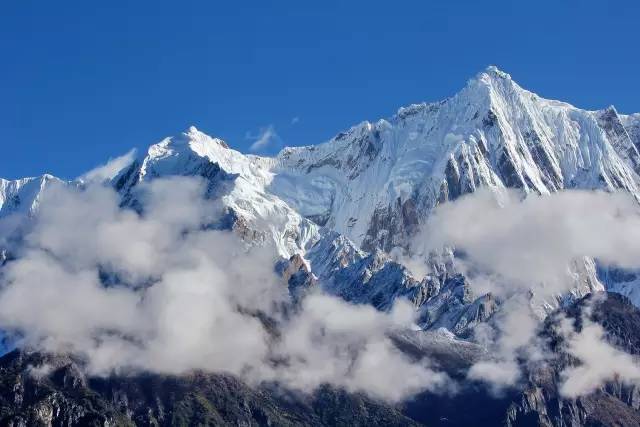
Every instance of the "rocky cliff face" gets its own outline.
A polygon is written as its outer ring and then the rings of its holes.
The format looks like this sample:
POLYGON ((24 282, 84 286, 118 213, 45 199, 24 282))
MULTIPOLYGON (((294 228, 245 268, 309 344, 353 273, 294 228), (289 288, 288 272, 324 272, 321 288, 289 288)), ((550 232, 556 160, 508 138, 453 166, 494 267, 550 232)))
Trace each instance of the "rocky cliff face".
POLYGON ((0 358, 0 424, 10 426, 164 426, 225 425, 264 426, 383 425, 408 426, 418 425, 394 408, 374 401, 362 395, 352 395, 326 387, 309 396, 299 395, 273 387, 252 388, 232 376, 197 373, 180 377, 145 375, 99 378, 88 378, 81 372, 81 362, 65 357, 15 351, 0 358))
MULTIPOLYGON (((474 382, 465 382, 454 396, 422 395, 405 404, 404 413, 425 425, 436 426, 500 425, 507 426, 635 426, 640 422, 639 396, 637 387, 617 381, 610 382, 591 393, 574 399, 562 397, 557 390, 561 380, 560 372, 567 366, 573 366, 578 362, 565 352, 557 334, 552 331, 560 313, 567 315, 569 319, 579 319, 586 304, 590 304, 591 297, 586 297, 550 317, 541 331, 540 337, 552 343, 553 355, 546 364, 539 364, 528 369, 525 382, 520 386, 493 394, 474 382)), ((609 294, 605 300, 599 298, 593 309, 591 320, 603 326, 607 332, 606 339, 619 349, 637 355, 639 338, 637 324, 640 319, 640 311, 624 297, 617 294, 609 294)), ((474 357, 468 357, 457 364, 458 368, 468 367, 474 357)))
MULTIPOLYGON (((640 424, 640 391, 636 385, 626 384, 620 381, 613 381, 599 388, 593 393, 573 399, 562 398, 558 393, 561 369, 576 363, 571 357, 562 351, 562 339, 552 330, 557 318, 553 316, 547 320, 543 335, 551 340, 558 356, 553 363, 535 369, 530 372, 528 385, 514 400, 507 410, 506 425, 511 426, 534 425, 550 426, 563 425, 569 426, 598 425, 635 426, 640 424)), ((636 355, 640 354, 640 313, 629 300, 618 294, 610 293, 605 300, 596 301, 589 319, 604 326, 607 340, 618 348, 630 354, 636 355)), ((579 326, 584 307, 594 297, 588 296, 564 311, 568 317, 575 320, 579 326)))

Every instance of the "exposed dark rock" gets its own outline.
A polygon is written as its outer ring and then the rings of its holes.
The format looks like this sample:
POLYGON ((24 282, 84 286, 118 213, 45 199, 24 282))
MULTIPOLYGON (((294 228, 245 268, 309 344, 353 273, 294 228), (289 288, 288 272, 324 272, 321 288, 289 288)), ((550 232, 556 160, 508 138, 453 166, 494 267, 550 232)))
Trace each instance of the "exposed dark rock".
POLYGON ((493 127, 497 124, 497 117, 495 113, 491 110, 489 110, 487 114, 483 119, 482 123, 484 127, 488 128, 493 127))
POLYGON ((281 261, 276 264, 276 272, 280 274, 285 282, 288 286, 290 294, 294 302, 300 300, 308 292, 318 284, 318 280, 310 271, 307 264, 301 255, 295 254, 289 258, 291 259, 281 261))
POLYGON ((0 358, 0 425, 17 426, 122 426, 130 425, 151 426, 241 425, 246 426, 366 426, 375 425, 410 426, 418 424, 403 415, 396 408, 374 401, 363 395, 351 394, 324 386, 312 395, 301 395, 269 386, 252 388, 232 376, 196 373, 177 377, 145 374, 135 376, 80 379, 78 364, 69 358, 14 351, 0 358))
POLYGON ((362 248, 366 251, 374 251, 378 249, 388 252, 396 246, 404 246, 408 240, 408 237, 414 235, 418 229, 419 225, 418 205, 414 199, 410 198, 403 201, 399 197, 394 204, 389 206, 376 209, 371 220, 366 236, 362 244, 362 248))
MULTIPOLYGON (((556 361, 533 370, 529 375, 529 383, 526 388, 510 406, 506 418, 506 425, 513 426, 547 425, 554 426, 640 426, 640 392, 635 385, 628 385, 616 380, 606 384, 591 394, 573 399, 562 398, 558 391, 560 373, 564 367, 576 363, 570 356, 564 353, 560 345, 562 340, 554 331, 553 326, 557 320, 557 316, 550 316, 547 320, 542 334, 548 338, 558 357, 556 361)), ((640 311, 627 299, 619 294, 609 293, 604 299, 600 293, 596 299, 593 294, 586 297, 567 308, 564 313, 574 320, 577 331, 581 330, 583 309, 587 303, 592 304, 591 320, 602 325, 606 332, 606 338, 611 344, 628 353, 636 355, 640 354, 640 311)))

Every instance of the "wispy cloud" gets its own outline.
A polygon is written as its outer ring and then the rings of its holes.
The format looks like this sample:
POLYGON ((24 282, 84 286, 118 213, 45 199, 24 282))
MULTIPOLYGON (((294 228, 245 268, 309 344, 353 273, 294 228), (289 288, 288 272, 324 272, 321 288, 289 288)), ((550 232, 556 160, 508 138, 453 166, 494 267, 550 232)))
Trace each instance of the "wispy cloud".
POLYGON ((95 181, 101 182, 115 177, 121 170, 128 166, 135 160, 136 149, 132 149, 123 155, 109 159, 106 163, 95 168, 85 173, 78 178, 82 180, 94 182, 95 181))
POLYGON ((300 120, 301 119, 297 116, 291 119, 291 125, 293 125, 297 124, 300 120))
POLYGON ((247 133, 246 138, 254 141, 251 145, 249 149, 253 152, 259 151, 264 149, 273 143, 281 140, 275 130, 275 127, 271 124, 267 126, 262 128, 261 128, 257 135, 252 135, 251 133, 247 133))

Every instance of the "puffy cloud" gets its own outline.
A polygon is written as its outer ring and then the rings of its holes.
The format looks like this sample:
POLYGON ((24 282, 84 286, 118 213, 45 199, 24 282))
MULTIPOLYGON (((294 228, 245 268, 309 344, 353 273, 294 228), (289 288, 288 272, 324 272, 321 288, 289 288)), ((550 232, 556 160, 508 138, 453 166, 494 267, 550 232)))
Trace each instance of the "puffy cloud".
POLYGON ((505 281, 495 281, 496 287, 493 291, 497 293, 511 292, 514 287, 527 290, 536 285, 536 291, 549 295, 567 290, 569 267, 574 260, 584 256, 594 257, 606 263, 614 263, 623 267, 637 267, 640 250, 640 208, 630 195, 583 191, 565 191, 546 196, 531 195, 523 200, 520 193, 513 191, 496 193, 485 190, 463 198, 455 202, 442 205, 429 219, 423 231, 415 242, 415 248, 423 252, 436 249, 446 245, 452 245, 469 257, 477 268, 500 275, 505 281))
POLYGON ((519 365, 511 358, 504 360, 482 360, 472 365, 467 375, 469 379, 482 381, 486 382, 494 387, 494 392, 499 393, 502 388, 514 385, 520 378, 521 373, 519 365))
POLYGON ((606 382, 618 379, 627 383, 640 383, 640 367, 633 356, 614 347, 604 340, 604 331, 601 325, 591 322, 587 322, 579 333, 572 334, 568 341, 568 352, 579 360, 579 365, 566 368, 561 374, 562 381, 560 392, 563 396, 571 398, 591 393, 606 382))
POLYGON ((520 362, 522 359, 532 361, 540 358, 543 351, 542 343, 537 340, 539 321, 525 295, 515 295, 504 302, 493 320, 492 326, 485 324, 479 325, 474 332, 476 340, 489 348, 490 359, 481 360, 472 365, 467 375, 469 379, 487 382, 497 395, 502 388, 516 385, 522 378, 520 362))
POLYGON ((289 387, 307 391, 325 383, 395 401, 425 389, 443 388, 449 383, 446 376, 431 369, 427 361, 412 361, 394 346, 389 337, 394 331, 413 326, 414 309, 401 301, 387 314, 366 306, 355 306, 323 293, 312 293, 297 306, 290 306, 287 285, 274 273, 275 251, 270 248, 248 246, 232 233, 211 229, 220 212, 219 206, 203 197, 207 185, 197 178, 158 179, 142 186, 138 196, 140 212, 120 207, 118 195, 111 189, 93 184, 84 189, 59 186, 44 194, 40 210, 16 259, 3 266, 0 295, 0 327, 21 337, 18 345, 52 353, 72 353, 84 359, 89 372, 96 375, 143 370, 175 374, 198 370, 233 373, 252 383, 275 380, 289 387))
MULTIPOLYGON (((640 207, 629 195, 587 191, 565 191, 545 196, 531 195, 525 198, 515 190, 495 191, 483 190, 437 208, 412 244, 413 252, 424 255, 445 247, 454 247, 459 255, 457 264, 467 276, 476 296, 490 291, 503 301, 500 311, 489 325, 480 325, 475 332, 476 339, 488 347, 491 357, 474 365, 468 373, 469 378, 485 381, 496 389, 516 384, 521 377, 520 364, 547 358, 544 345, 537 338, 541 318, 540 305, 570 291, 584 278, 585 269, 590 265, 587 257, 593 257, 606 264, 613 264, 626 268, 634 268, 640 266, 640 207)), ((597 385, 617 375, 628 380, 637 380, 637 369, 631 363, 631 357, 612 347, 602 339, 601 329, 595 324, 570 339, 570 350, 583 364, 566 372, 563 393, 569 396, 590 392, 597 385), (610 364, 596 363, 599 358, 619 364, 619 369, 610 364)))
POLYGON ((613 346, 606 340, 604 328, 590 319, 594 305, 607 295, 599 295, 589 300, 584 306, 580 314, 580 329, 576 328, 576 322, 565 317, 560 317, 557 332, 564 340, 564 351, 577 360, 577 364, 566 367, 560 374, 561 382, 559 390, 564 397, 573 398, 591 393, 609 381, 618 380, 624 383, 640 383, 640 365, 637 358, 613 346))
MULTIPOLYGON (((132 370, 179 374, 195 370, 233 373, 252 383, 275 381, 306 392, 326 383, 396 402, 423 390, 447 390, 451 384, 446 375, 433 369, 427 360, 412 360, 397 349, 388 336, 413 325, 415 312, 408 303, 399 300, 387 314, 366 306, 355 306, 317 291, 308 295, 298 306, 290 306, 287 287, 274 272, 275 250, 248 246, 231 233, 210 228, 219 217, 221 207, 206 198, 206 183, 196 178, 157 179, 140 187, 138 211, 120 207, 120 199, 113 190, 94 184, 82 190, 60 186, 45 193, 38 213, 15 260, 7 263, 0 278, 0 328, 17 333, 23 346, 56 353, 70 352, 85 358, 89 372, 100 375, 132 370)), ((498 196, 483 192, 437 208, 413 247, 423 254, 450 244, 464 255, 464 268, 476 293, 494 292, 503 302, 491 323, 477 326, 474 339, 488 347, 491 357, 473 364, 467 377, 491 384, 496 391, 521 380, 520 363, 547 358, 537 336, 540 316, 534 311, 532 294, 548 297, 565 292, 576 283, 570 268, 576 257, 591 256, 626 267, 637 266, 639 218, 637 204, 623 195, 577 192, 523 199, 511 192, 498 196)), ((570 398, 590 391, 612 378, 638 382, 639 374, 634 359, 604 341, 600 326, 588 323, 579 334, 567 327, 567 350, 581 363, 562 372, 562 393, 570 398)), ((395 250, 397 259, 407 256, 395 250)))
POLYGON ((430 370, 427 361, 413 362, 393 345, 387 336, 394 331, 406 327, 413 322, 414 310, 408 302, 398 302, 389 313, 382 313, 369 306, 356 306, 326 295, 312 295, 304 300, 301 312, 285 327, 281 350, 287 361, 287 369, 277 371, 277 376, 308 390, 322 383, 338 384, 348 390, 367 392, 375 396, 397 401, 423 390, 447 389, 449 385, 447 375, 430 370))

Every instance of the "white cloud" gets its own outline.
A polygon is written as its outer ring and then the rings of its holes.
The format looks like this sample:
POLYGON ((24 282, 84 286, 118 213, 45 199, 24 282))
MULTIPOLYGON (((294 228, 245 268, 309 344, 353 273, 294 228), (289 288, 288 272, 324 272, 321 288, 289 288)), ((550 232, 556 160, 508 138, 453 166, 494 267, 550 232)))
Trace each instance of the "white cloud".
POLYGON ((614 347, 604 340, 604 331, 601 325, 587 321, 580 332, 571 336, 568 343, 568 352, 579 360, 579 365, 569 367, 561 372, 562 383, 560 387, 560 392, 564 397, 572 398, 591 393, 606 382, 618 379, 626 383, 640 383, 640 367, 633 356, 614 347))
MULTIPOLYGON (((281 310, 288 300, 287 287, 273 272, 275 253, 269 248, 249 248, 233 234, 202 227, 216 219, 221 207, 203 198, 205 183, 197 178, 158 179, 141 188, 142 214, 121 208, 115 191, 93 184, 83 190, 55 187, 41 200, 41 209, 16 261, 7 264, 0 279, 0 328, 20 333, 23 345, 50 352, 71 352, 86 358, 91 374, 104 374, 132 370, 179 374, 196 369, 235 374, 252 383, 276 380, 289 387, 307 391, 326 383, 395 402, 423 390, 448 390, 450 379, 431 367, 428 360, 412 361, 392 344, 389 334, 413 326, 415 311, 401 300, 386 314, 367 306, 355 306, 331 296, 311 292, 296 309, 281 310), (254 313, 262 312, 278 324, 279 336, 274 336, 254 313), (101 281, 105 273, 117 278, 108 286, 101 281)), ((507 194, 500 207, 491 194, 481 193, 438 208, 413 246, 424 253, 448 244, 465 253, 466 268, 483 280, 470 283, 477 291, 496 293, 503 301, 493 323, 476 327, 475 338, 489 349, 490 357, 473 365, 467 377, 491 384, 498 390, 521 380, 520 363, 545 359, 537 334, 539 319, 532 309, 530 290, 543 296, 564 292, 575 284, 568 273, 574 258, 589 255, 627 267, 638 265, 640 219, 636 203, 621 195, 581 192, 570 192, 520 201, 517 195, 507 194)), ((568 397, 582 394, 613 378, 638 382, 640 374, 633 359, 605 342, 598 325, 587 325, 580 334, 568 331, 568 351, 582 363, 563 372, 562 393, 568 397)))
POLYGON ((276 371, 276 379, 283 379, 287 383, 292 383, 305 390, 309 390, 323 383, 337 384, 351 391, 362 391, 387 400, 398 401, 423 390, 448 391, 448 377, 431 369, 426 361, 413 362, 393 345, 388 336, 392 332, 412 324, 415 312, 408 302, 399 301, 389 313, 382 313, 367 305, 355 306, 334 297, 317 294, 306 298, 299 316, 289 322, 284 330, 281 351, 288 361, 287 369, 276 371))
POLYGON ((495 392, 498 393, 502 388, 514 385, 520 378, 521 373, 520 368, 514 360, 482 360, 472 365, 467 375, 468 379, 483 381, 495 386, 495 392))
POLYGON ((591 320, 593 306, 607 295, 600 295, 591 299, 582 307, 580 323, 582 327, 577 331, 576 322, 566 317, 559 318, 559 326, 556 332, 565 340, 564 350, 579 361, 577 365, 568 366, 560 373, 561 383, 559 389, 560 394, 568 398, 573 398, 593 392, 607 382, 617 380, 627 384, 633 383, 640 384, 640 365, 636 357, 622 351, 612 345, 606 340, 604 328, 591 320))
POLYGON ((491 385, 494 392, 499 393, 502 388, 516 385, 521 380, 522 374, 519 359, 536 360, 541 350, 541 344, 536 339, 539 320, 535 315, 524 295, 515 295, 504 302, 496 315, 494 327, 484 324, 475 330, 477 341, 485 345, 489 349, 490 359, 480 360, 471 367, 467 375, 469 379, 483 381, 491 385))
POLYGON ((431 369, 427 361, 411 361, 392 344, 388 334, 413 325, 415 311, 408 303, 398 302, 390 313, 381 313, 368 306, 354 306, 332 296, 311 293, 298 308, 281 309, 288 301, 288 288, 274 272, 275 252, 270 248, 248 247, 235 234, 203 228, 214 219, 219 206, 203 198, 205 183, 197 178, 158 179, 142 187, 139 197, 143 208, 141 214, 120 207, 115 191, 95 184, 81 190, 61 186, 44 195, 40 210, 18 259, 5 265, 0 281, 0 328, 19 334, 19 345, 55 353, 73 353, 86 360, 89 373, 101 375, 138 369, 177 375, 194 370, 232 373, 251 383, 274 380, 292 388, 308 391, 327 383, 395 402, 421 390, 445 389, 449 378, 431 369), (274 336, 256 315, 259 311, 278 323, 279 336, 274 336), (113 279, 103 284, 105 273, 113 279))
POLYGON ((104 164, 93 169, 85 173, 79 177, 82 181, 89 182, 95 181, 98 182, 104 181, 114 177, 123 169, 131 164, 135 159, 136 149, 132 149, 121 156, 109 160, 104 164))
POLYGON ((293 125, 297 124, 300 120, 301 119, 297 116, 291 119, 291 125, 293 125))
POLYGON ((247 139, 254 140, 250 147, 250 151, 254 151, 253 152, 262 150, 266 148, 273 143, 279 140, 279 136, 277 134, 273 125, 268 126, 260 129, 259 133, 256 135, 247 134, 247 139))
POLYGON ((572 284, 568 279, 571 265, 575 260, 585 256, 594 257, 606 263, 614 263, 623 267, 636 267, 640 262, 640 208, 630 195, 580 191, 565 191, 547 196, 530 196, 523 200, 519 193, 512 191, 496 194, 485 190, 443 205, 435 211, 414 243, 415 250, 425 253, 447 245, 451 245, 464 252, 476 268, 498 275, 502 280, 494 280, 494 293, 504 296, 515 289, 528 290, 534 285, 536 293, 551 296, 567 290, 572 284))
POLYGON ((48 376, 53 372, 53 366, 47 363, 38 366, 30 365, 27 368, 27 372, 33 379, 39 380, 48 376))
MULTIPOLYGON (((541 315, 533 309, 542 301, 553 301, 556 296, 567 293, 578 283, 589 264, 588 257, 626 268, 637 268, 640 264, 640 207, 629 195, 583 191, 567 191, 545 196, 532 195, 525 198, 515 191, 493 192, 484 190, 443 205, 435 210, 412 245, 414 251, 423 255, 450 245, 464 255, 458 264, 469 278, 469 283, 477 296, 490 291, 504 302, 491 325, 482 325, 476 329, 476 339, 488 347, 491 357, 474 365, 469 372, 469 378, 485 381, 496 388, 515 385, 521 377, 519 362, 527 363, 546 359, 545 347, 537 338, 541 315)), ((570 352, 583 362, 581 366, 565 371, 564 395, 573 396, 592 391, 596 385, 613 378, 614 374, 631 381, 638 380, 638 371, 630 356, 617 350, 604 341, 599 326, 591 325, 570 340, 570 352), (599 363, 598 357, 607 363, 599 363)))

